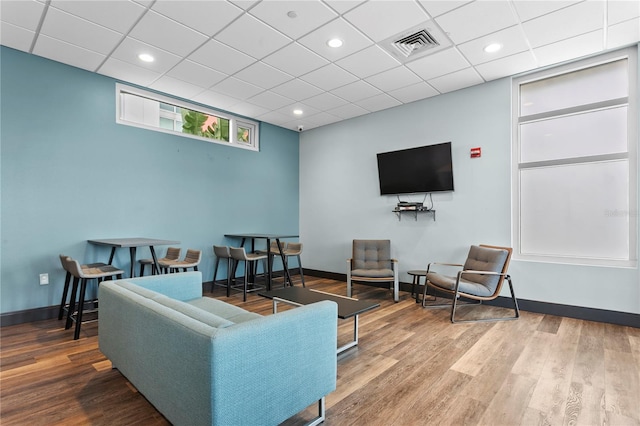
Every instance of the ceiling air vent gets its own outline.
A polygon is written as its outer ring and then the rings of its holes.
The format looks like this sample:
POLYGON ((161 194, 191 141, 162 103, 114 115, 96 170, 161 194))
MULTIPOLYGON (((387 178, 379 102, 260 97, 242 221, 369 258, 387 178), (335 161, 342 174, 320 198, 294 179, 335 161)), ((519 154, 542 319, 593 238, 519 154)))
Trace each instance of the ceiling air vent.
POLYGON ((395 41, 392 45, 405 57, 408 58, 413 55, 418 53, 420 50, 433 48, 438 46, 441 44, 425 29, 421 29, 421 30, 395 41))
POLYGON ((427 21, 386 39, 378 44, 382 47, 397 60, 402 63, 408 62, 413 60, 436 52, 452 46, 452 43, 446 35, 438 26, 434 21, 427 21))

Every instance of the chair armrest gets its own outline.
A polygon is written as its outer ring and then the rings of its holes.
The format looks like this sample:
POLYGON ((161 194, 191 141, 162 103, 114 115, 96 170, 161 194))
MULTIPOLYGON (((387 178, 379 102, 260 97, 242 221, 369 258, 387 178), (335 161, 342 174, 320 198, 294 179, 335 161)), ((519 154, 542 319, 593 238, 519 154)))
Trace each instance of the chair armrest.
POLYGON ((462 268, 464 266, 461 264, 446 263, 440 262, 432 262, 428 264, 427 269, 427 273, 430 272, 431 266, 432 265, 449 266, 454 267, 458 267, 462 268))
POLYGON ((458 272, 458 275, 469 274, 493 275, 502 276, 506 276, 509 274, 504 273, 488 271, 466 270, 463 270, 458 272))

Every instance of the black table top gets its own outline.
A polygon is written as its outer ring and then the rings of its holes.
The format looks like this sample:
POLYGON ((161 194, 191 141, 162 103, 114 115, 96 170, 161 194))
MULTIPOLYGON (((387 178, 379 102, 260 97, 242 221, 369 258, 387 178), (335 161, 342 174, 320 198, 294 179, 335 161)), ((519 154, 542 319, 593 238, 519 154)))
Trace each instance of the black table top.
POLYGON ((290 234, 263 233, 235 233, 233 234, 225 234, 225 237, 236 238, 242 238, 265 239, 277 239, 292 238, 296 238, 300 235, 290 234))
POLYGON ((102 245, 121 248, 124 247, 138 247, 145 246, 166 245, 170 245, 179 244, 179 241, 147 238, 137 237, 131 238, 125 238, 103 239, 96 239, 88 240, 89 243, 97 245, 102 245))
POLYGON ((335 301, 338 306, 338 317, 342 319, 349 318, 380 306, 379 304, 367 301, 362 301, 344 296, 327 293, 316 290, 293 286, 280 289, 258 293, 259 295, 270 299, 277 298, 293 302, 298 304, 305 305, 325 300, 335 301))

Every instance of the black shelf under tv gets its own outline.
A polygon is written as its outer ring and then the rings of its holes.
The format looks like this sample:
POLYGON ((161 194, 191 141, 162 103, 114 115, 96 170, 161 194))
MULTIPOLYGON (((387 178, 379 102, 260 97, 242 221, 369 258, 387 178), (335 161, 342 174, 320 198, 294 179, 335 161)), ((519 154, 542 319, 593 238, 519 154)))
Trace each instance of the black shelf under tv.
POLYGON ((401 218, 401 217, 403 213, 413 213, 416 221, 418 217, 418 213, 432 213, 433 215, 433 219, 435 222, 436 218, 436 210, 434 209, 423 208, 411 209, 403 209, 396 207, 392 212, 396 213, 400 222, 401 218))

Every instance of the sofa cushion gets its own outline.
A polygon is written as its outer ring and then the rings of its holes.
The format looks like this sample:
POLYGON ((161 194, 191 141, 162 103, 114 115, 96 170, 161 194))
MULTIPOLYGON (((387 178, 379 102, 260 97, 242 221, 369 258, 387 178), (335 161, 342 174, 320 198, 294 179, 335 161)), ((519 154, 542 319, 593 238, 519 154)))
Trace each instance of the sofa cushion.
POLYGON ((234 323, 240 323, 263 317, 261 315, 251 312, 250 312, 238 307, 219 300, 207 297, 195 299, 186 302, 205 311, 215 314, 234 323))
POLYGON ((233 322, 206 310, 201 309, 193 305, 164 296, 156 293, 156 296, 152 299, 158 303, 190 317, 203 323, 216 328, 225 328, 234 324, 233 322))

